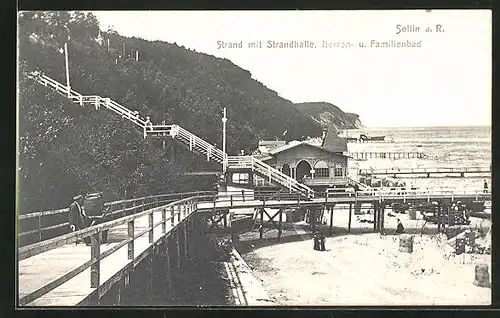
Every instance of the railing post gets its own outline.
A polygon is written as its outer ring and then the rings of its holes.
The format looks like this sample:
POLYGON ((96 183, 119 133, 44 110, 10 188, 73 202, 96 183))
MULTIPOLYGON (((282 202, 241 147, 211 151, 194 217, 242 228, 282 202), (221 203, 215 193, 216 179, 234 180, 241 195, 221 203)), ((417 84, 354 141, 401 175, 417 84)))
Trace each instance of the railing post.
POLYGON ((150 244, 153 243, 154 238, 153 234, 154 234, 153 224, 154 226, 153 213, 155 212, 151 211, 148 215, 148 221, 149 219, 148 225, 149 223, 149 242, 150 244))
POLYGON ((42 240, 42 236, 41 223, 41 215, 39 215, 38 218, 38 228, 39 242, 43 241, 42 240))
POLYGON ((230 205, 233 206, 233 195, 230 195, 230 205))
POLYGON ((134 259, 134 237, 135 233, 134 224, 134 220, 132 220, 128 222, 128 239, 130 239, 130 241, 128 243, 128 258, 129 260, 134 259))
POLYGON ((142 211, 145 211, 146 209, 145 204, 145 200, 143 197, 142 202, 142 211))
POLYGON ((174 227, 175 223, 175 215, 174 206, 172 205, 170 210, 171 216, 170 220, 171 222, 171 226, 174 227))
POLYGON ((178 223, 182 222, 181 221, 181 207, 179 204, 178 209, 178 215, 177 213, 178 219, 178 223))
POLYGON ((166 208, 163 208, 162 211, 162 233, 165 234, 166 232, 166 208))
POLYGON ((98 288, 100 284, 100 239, 101 233, 99 230, 98 232, 92 235, 91 238, 91 260, 95 262, 91 265, 91 272, 90 270, 91 278, 90 276, 91 282, 91 288, 98 288))
POLYGON ((245 202, 245 193, 244 192, 246 191, 242 190, 241 189, 242 197, 242 202, 245 202))

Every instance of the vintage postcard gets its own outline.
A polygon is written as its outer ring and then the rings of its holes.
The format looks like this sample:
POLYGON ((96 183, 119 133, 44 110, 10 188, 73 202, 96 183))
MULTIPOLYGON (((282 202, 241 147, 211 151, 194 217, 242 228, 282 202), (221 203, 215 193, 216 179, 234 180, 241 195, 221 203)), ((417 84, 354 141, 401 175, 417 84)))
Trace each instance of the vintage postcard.
POLYGON ((294 11, 18 11, 17 266, 18 307, 151 306, 384 306, 491 305, 491 165, 492 15, 490 10, 294 11))

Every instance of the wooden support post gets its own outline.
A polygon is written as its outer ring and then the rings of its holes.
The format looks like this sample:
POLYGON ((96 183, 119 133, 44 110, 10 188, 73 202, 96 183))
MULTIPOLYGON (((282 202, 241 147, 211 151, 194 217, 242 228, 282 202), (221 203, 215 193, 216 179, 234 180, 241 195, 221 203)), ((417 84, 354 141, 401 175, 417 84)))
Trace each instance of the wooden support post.
POLYGON ((91 238, 91 260, 96 262, 91 265, 90 277, 91 281, 91 288, 98 288, 100 284, 100 239, 101 233, 99 232, 97 233, 92 235, 91 238))
POLYGON ((374 223, 374 232, 378 231, 377 230, 377 204, 375 201, 373 204, 374 223))
POLYGON ((329 208, 330 214, 330 236, 333 235, 333 214, 334 206, 330 206, 329 208))
POLYGON ((263 218, 264 212, 264 208, 260 208, 260 218, 259 235, 259 239, 263 239, 263 225, 264 223, 263 218))
POLYGON ((128 238, 132 240, 129 242, 128 243, 128 258, 129 260, 134 259, 134 238, 133 240, 135 233, 134 224, 134 220, 132 220, 128 222, 128 238))
POLYGON ((38 218, 38 230, 39 242, 43 241, 42 240, 42 232, 41 219, 41 215, 39 215, 38 218))
POLYGON ((446 209, 447 213, 448 228, 449 227, 451 226, 451 209, 447 207, 446 209))
POLYGON ((153 290, 154 282, 154 268, 155 264, 154 259, 156 256, 154 252, 150 255, 149 255, 147 274, 147 292, 149 300, 151 303, 153 301, 154 293, 154 288, 153 290))
POLYGON ((183 256, 185 257, 189 254, 188 251, 188 240, 187 225, 187 221, 189 220, 184 220, 182 228, 183 228, 183 249, 184 247, 183 256))
POLYGON ((179 231, 180 227, 178 227, 176 231, 176 241, 175 241, 177 257, 177 262, 176 266, 178 271, 180 270, 181 266, 181 255, 180 248, 179 235, 179 231))
POLYGON ((166 232, 166 208, 163 208, 162 211, 162 233, 165 234, 166 232))
POLYGON ((173 204, 170 209, 171 218, 170 219, 171 223, 171 227, 173 228, 175 224, 175 212, 173 204))
POLYGON ((437 220, 438 234, 441 230, 442 225, 441 222, 441 201, 438 201, 437 214, 437 220))
POLYGON ((349 211, 348 226, 348 231, 350 234, 351 230, 352 214, 352 203, 350 203, 349 206, 349 211))
POLYGON ((223 213, 223 227, 226 228, 227 228, 227 222, 228 210, 226 213, 225 209, 222 213, 223 213))
POLYGON ((315 210, 314 208, 310 208, 310 218, 311 230, 314 234, 315 230, 315 216, 316 218, 315 210))
POLYGON ((171 260, 169 252, 170 254, 171 249, 167 246, 167 249, 165 253, 165 278, 164 278, 166 282, 168 293, 170 296, 173 289, 172 278, 171 265, 172 267, 171 260))
POLYGON ((382 205, 381 203, 380 214, 380 233, 383 234, 384 234, 384 226, 385 210, 385 203, 383 203, 382 205))
POLYGON ((281 207, 278 212, 279 214, 279 221, 278 225, 279 223, 278 236, 278 241, 280 241, 282 233, 282 214, 283 210, 281 207))
POLYGON ((153 218, 153 212, 152 212, 148 214, 148 219, 149 231, 148 236, 150 245, 152 243, 153 243, 154 238, 153 227, 154 223, 153 218))

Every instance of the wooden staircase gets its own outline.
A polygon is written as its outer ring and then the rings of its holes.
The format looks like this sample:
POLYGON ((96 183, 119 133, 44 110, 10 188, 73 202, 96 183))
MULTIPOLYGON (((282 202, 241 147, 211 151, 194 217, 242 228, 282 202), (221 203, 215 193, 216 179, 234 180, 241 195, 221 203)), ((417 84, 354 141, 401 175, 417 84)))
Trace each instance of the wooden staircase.
POLYGON ((252 156, 229 156, 221 150, 183 128, 178 125, 173 124, 167 125, 163 124, 157 125, 153 124, 148 117, 144 118, 140 116, 139 112, 133 111, 114 101, 109 98, 104 98, 97 95, 83 95, 45 75, 39 72, 31 72, 26 75, 39 84, 49 88, 61 95, 82 106, 89 105, 93 106, 97 110, 103 107, 130 121, 143 131, 144 138, 149 137, 170 137, 182 143, 190 149, 190 151, 199 153, 206 156, 207 161, 212 160, 221 164, 225 163, 228 168, 250 169, 255 173, 266 178, 271 182, 286 188, 291 192, 295 192, 303 195, 307 198, 313 198, 315 194, 313 190, 252 156))

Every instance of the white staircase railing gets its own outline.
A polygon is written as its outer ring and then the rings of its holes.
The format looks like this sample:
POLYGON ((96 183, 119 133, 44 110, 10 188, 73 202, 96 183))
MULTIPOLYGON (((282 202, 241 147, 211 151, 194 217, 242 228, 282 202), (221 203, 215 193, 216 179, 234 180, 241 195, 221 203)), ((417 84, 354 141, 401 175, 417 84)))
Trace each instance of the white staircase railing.
POLYGON ((229 156, 228 159, 228 168, 251 169, 255 172, 259 174, 264 178, 268 179, 270 182, 274 182, 279 184, 287 188, 291 191, 298 192, 303 194, 308 197, 313 197, 314 191, 310 188, 287 175, 270 166, 258 159, 252 156, 229 156))
POLYGON ((177 125, 164 125, 166 124, 155 125, 150 122, 149 117, 142 118, 137 111, 133 111, 110 99, 101 97, 97 95, 83 95, 43 74, 39 72, 33 72, 27 74, 29 78, 40 84, 51 88, 60 94, 83 106, 85 104, 92 104, 97 110, 101 107, 105 107, 133 123, 143 130, 144 139, 148 136, 156 137, 169 136, 180 141, 189 147, 190 151, 196 151, 207 156, 207 161, 212 160, 222 164, 226 163, 228 168, 249 168, 270 180, 287 188, 291 191, 298 192, 312 198, 315 191, 259 160, 251 156, 236 156, 228 157, 226 153, 190 132, 177 125))

